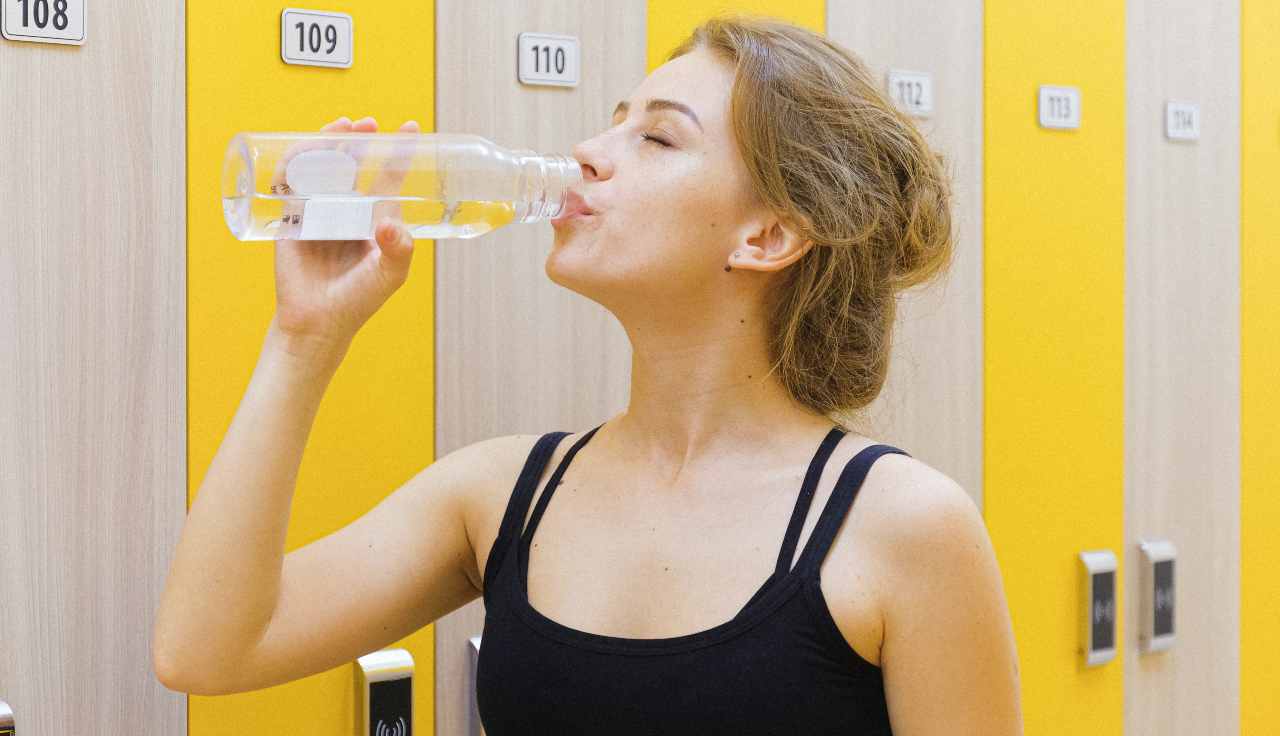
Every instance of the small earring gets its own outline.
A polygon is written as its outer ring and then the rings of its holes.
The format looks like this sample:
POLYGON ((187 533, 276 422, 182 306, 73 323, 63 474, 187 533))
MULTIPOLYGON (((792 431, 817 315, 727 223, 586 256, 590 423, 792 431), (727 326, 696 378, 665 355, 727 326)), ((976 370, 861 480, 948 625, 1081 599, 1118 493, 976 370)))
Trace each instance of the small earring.
POLYGON ((726 272, 731 271, 731 266, 727 264, 726 264, 724 268, 724 269, 726 272))

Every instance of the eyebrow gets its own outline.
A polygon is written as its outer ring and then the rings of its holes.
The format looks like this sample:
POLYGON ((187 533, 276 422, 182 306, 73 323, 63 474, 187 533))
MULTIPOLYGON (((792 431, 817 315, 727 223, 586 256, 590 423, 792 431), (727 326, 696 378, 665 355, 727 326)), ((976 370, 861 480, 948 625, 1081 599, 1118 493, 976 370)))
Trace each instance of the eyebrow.
MULTIPOLYGON (((645 107, 646 112, 661 109, 672 109, 683 113, 689 117, 697 126, 702 131, 703 127, 693 110, 688 106, 675 100, 656 98, 649 100, 645 107)), ((620 112, 624 114, 629 110, 629 102, 623 100, 618 103, 613 112, 613 116, 617 116, 620 112)))

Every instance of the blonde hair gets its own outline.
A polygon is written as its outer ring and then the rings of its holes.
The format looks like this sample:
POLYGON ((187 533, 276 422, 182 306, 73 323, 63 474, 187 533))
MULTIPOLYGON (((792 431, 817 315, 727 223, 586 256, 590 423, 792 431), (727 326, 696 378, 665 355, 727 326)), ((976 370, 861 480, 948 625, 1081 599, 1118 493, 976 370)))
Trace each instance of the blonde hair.
POLYGON ((771 367, 796 401, 828 417, 864 408, 879 394, 887 374, 898 291, 928 282, 949 268, 953 249, 950 182, 946 159, 931 148, 913 122, 880 91, 866 65, 856 55, 815 32, 779 20, 732 13, 707 20, 668 55, 667 61, 704 47, 737 67, 730 97, 730 118, 737 145, 760 199, 814 247, 778 274, 767 303, 771 367))

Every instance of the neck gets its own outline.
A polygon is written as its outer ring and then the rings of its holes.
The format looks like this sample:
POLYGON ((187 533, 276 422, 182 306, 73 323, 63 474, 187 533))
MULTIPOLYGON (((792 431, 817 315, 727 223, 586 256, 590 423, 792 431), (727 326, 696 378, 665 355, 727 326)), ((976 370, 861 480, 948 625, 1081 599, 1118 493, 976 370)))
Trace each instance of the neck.
POLYGON ((695 476, 712 463, 768 467, 795 452, 797 444, 829 429, 834 421, 796 402, 771 370, 763 321, 733 314, 662 321, 660 331, 652 321, 641 327, 627 326, 633 352, 629 402, 626 410, 609 421, 601 432, 610 434, 617 450, 662 483, 674 486, 685 476, 695 476))

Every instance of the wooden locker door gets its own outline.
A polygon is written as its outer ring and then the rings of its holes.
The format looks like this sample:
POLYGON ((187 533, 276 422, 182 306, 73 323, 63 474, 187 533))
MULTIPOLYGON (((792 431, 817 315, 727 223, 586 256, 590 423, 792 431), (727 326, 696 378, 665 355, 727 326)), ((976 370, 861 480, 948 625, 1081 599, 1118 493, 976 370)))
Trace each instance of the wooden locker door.
MULTIPOLYGON (((545 223, 509 226, 474 240, 441 240, 436 247, 436 457, 484 438, 507 434, 586 430, 625 406, 630 374, 630 346, 620 325, 602 306, 551 282, 543 268, 553 240, 553 227, 545 223)), ((641 0, 613 3, 583 0, 472 2, 468 0, 437 0, 437 120, 440 131, 479 134, 507 147, 568 155, 574 144, 606 128, 614 105, 644 78, 645 7, 641 0), (526 31, 577 36, 581 50, 581 78, 577 87, 528 86, 516 79, 517 35, 526 31)), ((446 736, 481 733, 474 710, 474 674, 470 639, 483 631, 484 603, 478 599, 436 622, 436 733, 446 736)))
POLYGON ((1125 733, 1239 735, 1240 621, 1240 87, 1240 17, 1238 0, 1129 0, 1127 8, 1126 278, 1125 301, 1125 531, 1127 564, 1125 574, 1125 733), (1141 653, 1141 541, 1166 538, 1175 544, 1175 642, 1173 651, 1141 653), (1200 116, 1200 139, 1174 141, 1166 137, 1166 101, 1196 102, 1200 116))
POLYGON ((88 2, 83 46, 0 40, 0 346, 0 698, 13 707, 18 734, 185 734, 186 698, 165 689, 153 672, 150 645, 156 607, 185 512, 182 491, 186 481, 185 306, 185 104, 183 3, 88 2))
POLYGON ((902 293, 893 337, 894 351, 884 389, 869 408, 872 421, 869 433, 901 448, 957 480, 982 507, 982 429, 983 425, 982 242, 982 2, 975 0, 939 4, 928 0, 888 3, 861 0, 828 4, 828 36, 860 55, 887 92, 886 74, 891 70, 927 72, 932 77, 933 113, 915 121, 932 145, 947 158, 954 189, 952 209, 956 236, 954 260, 949 273, 937 282, 902 293))

